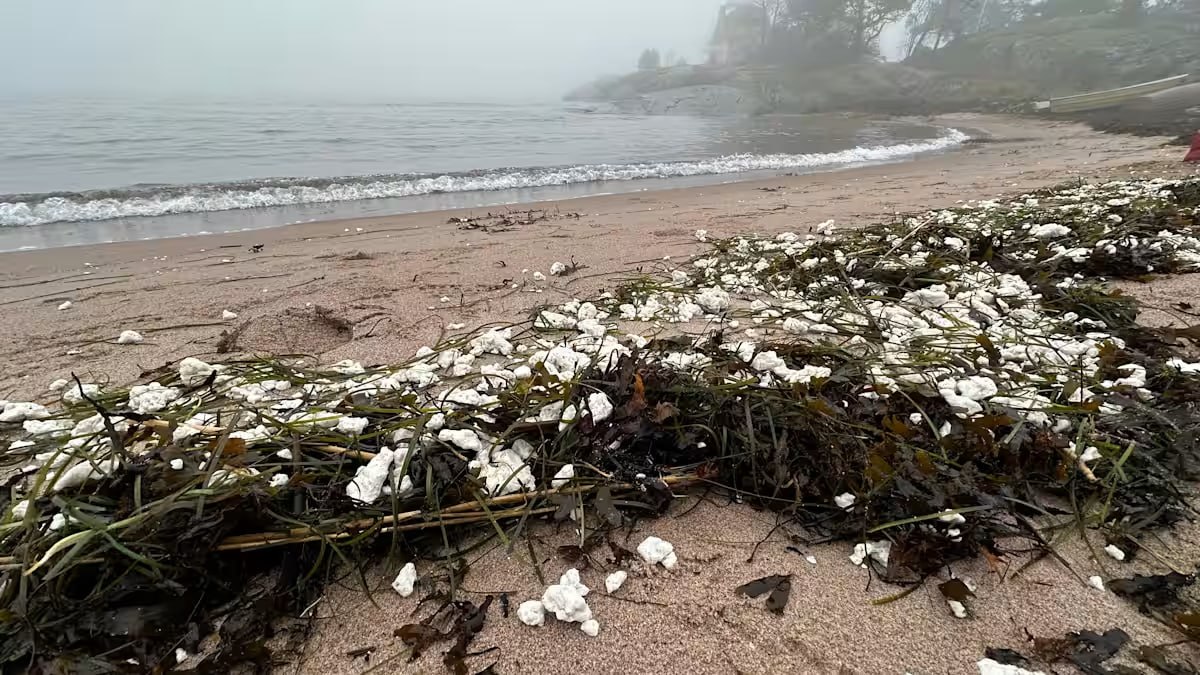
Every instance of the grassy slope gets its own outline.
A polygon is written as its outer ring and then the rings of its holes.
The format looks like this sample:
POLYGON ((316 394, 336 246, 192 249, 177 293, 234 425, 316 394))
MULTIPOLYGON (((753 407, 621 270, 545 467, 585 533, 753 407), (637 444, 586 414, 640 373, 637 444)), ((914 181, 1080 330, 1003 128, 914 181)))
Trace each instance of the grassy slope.
POLYGON ((920 55, 910 60, 911 65, 966 76, 1013 79, 1030 83, 1052 94, 1068 94, 1100 88, 1121 86, 1200 70, 1200 33, 1196 22, 1165 17, 1149 18, 1136 25, 1124 25, 1111 15, 1091 15, 1027 24, 1012 29, 980 35, 954 43, 936 53, 920 55))

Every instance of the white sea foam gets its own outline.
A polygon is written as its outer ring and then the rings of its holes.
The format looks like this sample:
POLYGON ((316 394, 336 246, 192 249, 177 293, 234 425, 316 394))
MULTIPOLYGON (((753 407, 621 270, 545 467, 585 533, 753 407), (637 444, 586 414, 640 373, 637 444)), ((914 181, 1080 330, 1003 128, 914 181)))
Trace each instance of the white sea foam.
POLYGON ((886 161, 950 148, 967 141, 968 135, 950 128, 941 137, 918 143, 856 148, 830 153, 757 155, 743 154, 698 161, 615 165, 590 165, 551 169, 511 170, 417 178, 348 179, 327 184, 270 185, 254 188, 207 185, 188 190, 175 189, 158 193, 92 199, 57 196, 13 202, 0 202, 0 226, 30 226, 58 222, 100 221, 110 219, 294 205, 415 196, 446 192, 492 191, 597 182, 744 173, 753 171, 815 168, 886 161))

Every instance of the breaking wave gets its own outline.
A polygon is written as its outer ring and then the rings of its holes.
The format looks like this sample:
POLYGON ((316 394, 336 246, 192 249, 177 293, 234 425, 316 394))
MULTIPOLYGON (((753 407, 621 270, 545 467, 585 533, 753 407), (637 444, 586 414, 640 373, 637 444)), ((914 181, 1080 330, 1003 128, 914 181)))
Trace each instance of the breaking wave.
POLYGON ((270 179, 247 182, 172 186, 150 185, 117 190, 0 196, 0 226, 31 226, 59 222, 77 222, 293 205, 404 197, 439 193, 505 190, 596 182, 731 174, 767 170, 803 169, 885 161, 950 148, 970 139, 965 133, 949 128, 938 138, 918 143, 856 148, 830 153, 751 155, 733 155, 698 161, 624 164, 607 164, 535 169, 506 169, 437 175, 396 175, 353 177, 330 179, 270 179))

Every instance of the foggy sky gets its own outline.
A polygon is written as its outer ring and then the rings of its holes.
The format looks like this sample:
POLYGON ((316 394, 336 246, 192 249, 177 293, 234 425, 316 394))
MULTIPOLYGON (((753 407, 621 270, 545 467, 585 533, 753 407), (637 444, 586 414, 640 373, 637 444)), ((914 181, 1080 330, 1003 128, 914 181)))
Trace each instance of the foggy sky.
POLYGON ((0 5, 0 96, 55 93, 246 96, 285 95, 383 100, 438 99, 445 100, 556 99, 567 90, 598 75, 631 71, 641 50, 650 46, 698 61, 704 58, 706 43, 723 0, 1 0, 0 5))

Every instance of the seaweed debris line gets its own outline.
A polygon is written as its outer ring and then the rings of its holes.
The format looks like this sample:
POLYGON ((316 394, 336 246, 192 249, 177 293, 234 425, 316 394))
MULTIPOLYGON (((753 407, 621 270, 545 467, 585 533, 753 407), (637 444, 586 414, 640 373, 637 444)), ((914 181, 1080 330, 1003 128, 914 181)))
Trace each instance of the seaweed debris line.
MULTIPOLYGON (((485 535, 515 543, 533 519, 579 528, 581 550, 634 519, 666 513, 677 493, 694 484, 771 508, 820 537, 847 542, 847 555, 888 582, 912 589, 956 560, 1032 547, 1052 556, 1044 529, 1071 523, 1099 533, 1128 560, 1139 555, 1139 533, 1167 526, 1186 514, 1185 489, 1196 465, 1200 365, 1187 358, 1188 331, 1165 332, 1137 325, 1135 302, 1106 288, 1105 280, 1187 272, 1200 269, 1200 181, 1149 180, 1074 186, 906 217, 856 230, 714 240, 686 264, 632 277, 599 296, 541 309, 529 318, 423 348, 405 363, 368 367, 349 360, 316 369, 288 357, 209 363, 190 358, 127 390, 79 380, 54 382, 55 403, 4 401, 0 431, 5 438, 0 663, 37 672, 141 672, 174 667, 181 658, 201 673, 272 663, 271 626, 287 616, 304 618, 335 570, 429 558, 446 569, 440 578, 396 580, 406 592, 415 584, 441 609, 396 633, 416 654, 443 639, 455 642, 443 659, 448 669, 465 673, 471 638, 499 612, 455 597, 462 567, 452 542, 485 535)), ((548 589, 541 608, 523 603, 521 619, 534 624, 549 609, 598 633, 575 574, 548 589)), ((955 616, 969 616, 971 588, 953 578, 939 586, 955 616)), ((741 588, 750 595, 767 593, 773 612, 788 602, 786 576, 741 588)), ((688 554, 653 540, 641 557, 667 565, 688 554)), ((1191 640, 1197 636, 1194 612, 1157 613, 1191 640)), ((610 539, 618 567, 634 571, 637 557, 610 539)))

